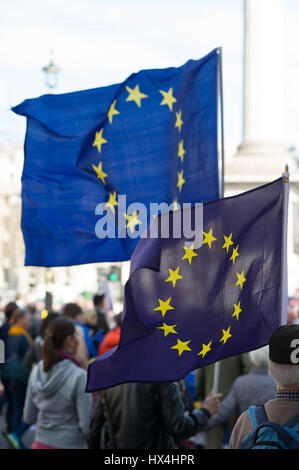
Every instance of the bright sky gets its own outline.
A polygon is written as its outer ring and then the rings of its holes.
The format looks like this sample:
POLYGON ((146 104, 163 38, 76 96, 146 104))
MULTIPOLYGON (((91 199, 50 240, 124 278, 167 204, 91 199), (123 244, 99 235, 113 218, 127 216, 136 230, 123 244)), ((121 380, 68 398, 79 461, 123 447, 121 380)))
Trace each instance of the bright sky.
MULTIPOLYGON (((50 50, 54 50, 54 60, 61 68, 57 93, 87 89, 120 82, 133 72, 148 68, 161 68, 181 65, 190 59, 198 59, 220 45, 223 49, 225 140, 227 151, 232 152, 241 141, 242 114, 243 0, 48 0, 2 0, 0 19, 0 142, 13 141, 22 142, 24 137, 25 119, 14 115, 8 108, 28 98, 35 97, 47 92, 41 68, 49 63, 50 50)), ((299 0, 284 0, 285 51, 284 56, 284 101, 286 118, 285 145, 299 145, 298 121, 299 111, 299 56, 297 51, 299 40, 299 0)))

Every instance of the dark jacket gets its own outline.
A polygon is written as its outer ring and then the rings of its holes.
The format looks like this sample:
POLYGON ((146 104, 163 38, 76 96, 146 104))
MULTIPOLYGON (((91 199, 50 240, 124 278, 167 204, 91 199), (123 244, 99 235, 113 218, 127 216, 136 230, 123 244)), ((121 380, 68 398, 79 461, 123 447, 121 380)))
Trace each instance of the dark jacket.
POLYGON ((91 428, 90 439, 90 447, 94 448, 145 449, 166 449, 175 447, 174 442, 193 436, 205 426, 209 417, 209 412, 203 409, 195 410, 191 413, 185 413, 185 409, 177 383, 130 383, 119 385, 99 392, 99 400, 91 428))
POLYGON ((25 367, 22 362, 24 357, 26 353, 30 348, 30 344, 27 339, 24 335, 20 334, 21 335, 9 336, 6 342, 6 348, 5 352, 6 354, 4 367, 2 370, 2 375, 3 379, 8 380, 17 380, 22 382, 27 383, 29 372, 25 367))
POLYGON ((11 324, 7 321, 3 323, 3 324, 0 328, 0 338, 5 344, 8 338, 8 332, 11 325, 9 325, 11 324))

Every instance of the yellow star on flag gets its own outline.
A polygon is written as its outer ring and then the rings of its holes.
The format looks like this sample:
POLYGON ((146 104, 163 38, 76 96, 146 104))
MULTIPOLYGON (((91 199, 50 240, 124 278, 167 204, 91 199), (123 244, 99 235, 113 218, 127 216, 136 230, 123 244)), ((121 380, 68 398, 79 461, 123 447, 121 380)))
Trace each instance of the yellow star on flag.
POLYGON ((101 153, 101 150, 102 144, 107 143, 107 140, 103 138, 102 133, 103 135, 103 128, 98 132, 96 132, 95 139, 92 145, 93 147, 96 146, 99 153, 101 153))
POLYGON ((134 89, 129 88, 131 87, 126 86, 126 90, 128 91, 129 95, 126 100, 127 101, 135 101, 138 107, 141 107, 141 99, 143 99, 148 97, 149 96, 145 94, 141 92, 140 93, 139 85, 136 85, 134 89))
POLYGON ((188 345, 191 341, 191 340, 184 342, 178 339, 177 342, 178 343, 170 348, 173 349, 177 349, 178 351, 179 357, 185 351, 191 351, 191 350, 188 345))
POLYGON ((183 139, 179 142, 178 147, 178 157, 181 158, 181 162, 183 162, 184 156, 184 155, 186 152, 183 147, 183 139))
POLYGON ((174 271, 170 269, 169 268, 169 272, 170 276, 164 281, 167 282, 172 282, 173 284, 173 286, 174 288, 177 280, 182 279, 182 278, 183 277, 178 274, 180 265, 174 271))
POLYGON ((177 186, 178 187, 180 192, 181 192, 183 184, 185 183, 185 181, 183 177, 183 170, 180 170, 182 171, 177 173, 178 177, 178 181, 177 186))
POLYGON ((203 359, 206 354, 206 353, 211 350, 211 345, 212 341, 210 341, 208 345, 202 344, 202 350, 196 355, 202 355, 203 359))
POLYGON ((136 209, 132 215, 124 214, 124 215, 128 222, 126 225, 126 228, 129 228, 132 234, 134 232, 135 228, 135 226, 140 224, 142 223, 138 218, 137 214, 137 210, 136 209))
POLYGON ((246 281, 246 278, 244 276, 244 268, 241 274, 237 273, 236 273, 238 280, 235 285, 236 286, 238 286, 239 285, 241 290, 242 290, 244 282, 246 281))
POLYGON ((162 95, 163 95, 163 99, 160 104, 161 105, 168 105, 168 106, 171 112, 172 111, 173 103, 177 102, 177 100, 173 95, 173 87, 169 88, 168 92, 162 91, 164 90, 159 90, 162 95))
POLYGON ((94 170, 97 174, 97 177, 102 181, 104 185, 106 184, 105 179, 108 175, 102 170, 102 162, 100 162, 98 166, 98 168, 96 165, 92 165, 92 166, 94 170))
POLYGON ((165 337, 169 334, 171 333, 178 334, 175 330, 174 328, 178 325, 174 324, 176 325, 168 325, 164 323, 163 322, 163 326, 159 327, 156 328, 158 329, 160 329, 164 330, 164 335, 165 337))
POLYGON ((175 127, 177 127, 179 131, 180 132, 181 132, 181 128, 183 124, 183 122, 181 118, 182 111, 181 110, 178 112, 176 112, 176 118, 175 127))
POLYGON ((225 242, 222 247, 224 250, 226 247, 227 253, 229 250, 230 245, 232 245, 235 243, 231 240, 232 234, 232 232, 228 237, 224 235, 225 242))
POLYGON ((240 300, 239 302, 236 306, 236 304, 234 304, 234 309, 235 309, 233 314, 232 317, 234 317, 234 315, 237 319, 238 321, 239 317, 239 313, 243 310, 240 307, 240 300))
POLYGON ((175 308, 170 305, 171 297, 164 301, 158 298, 159 304, 160 305, 156 308, 152 310, 157 311, 161 311, 163 318, 168 310, 172 310, 175 308))
POLYGON ((184 250, 185 250, 185 254, 182 258, 182 260, 187 259, 188 259, 190 265, 192 261, 192 258, 198 256, 198 254, 194 252, 194 244, 192 244, 190 248, 188 248, 185 246, 183 246, 184 250))
POLYGON ((214 236, 213 238, 212 231, 212 227, 209 232, 204 232, 203 230, 203 233, 205 237, 202 243, 203 244, 207 243, 210 249, 211 249, 211 246, 212 242, 217 240, 214 236))
POLYGON ((220 338, 220 343, 222 340, 224 345, 228 339, 229 338, 233 336, 230 333, 230 328, 232 327, 228 326, 230 327, 226 330, 223 330, 222 328, 223 335, 221 339, 220 338))
POLYGON ((238 251, 237 251, 239 247, 239 246, 238 244, 236 248, 233 248, 233 252, 230 258, 231 261, 232 259, 233 263, 234 264, 236 257, 240 256, 239 255, 238 251))
POLYGON ((109 192, 109 199, 105 206, 110 208, 115 215, 115 211, 114 206, 118 205, 118 202, 116 200, 116 191, 113 191, 113 193, 109 192))
POLYGON ((109 121, 110 125, 112 123, 113 115, 115 115, 120 114, 118 110, 115 109, 116 102, 116 98, 111 105, 107 114, 109 121))

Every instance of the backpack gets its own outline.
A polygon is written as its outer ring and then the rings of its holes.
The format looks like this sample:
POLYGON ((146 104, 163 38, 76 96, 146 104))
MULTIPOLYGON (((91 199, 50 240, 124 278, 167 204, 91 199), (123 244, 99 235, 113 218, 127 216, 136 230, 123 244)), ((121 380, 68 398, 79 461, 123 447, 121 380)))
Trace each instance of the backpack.
POLYGON ((264 406, 250 406, 248 410, 249 416, 253 429, 254 430, 242 440, 238 448, 241 449, 299 449, 299 414, 293 417, 282 426, 276 423, 270 422, 267 417, 264 406))

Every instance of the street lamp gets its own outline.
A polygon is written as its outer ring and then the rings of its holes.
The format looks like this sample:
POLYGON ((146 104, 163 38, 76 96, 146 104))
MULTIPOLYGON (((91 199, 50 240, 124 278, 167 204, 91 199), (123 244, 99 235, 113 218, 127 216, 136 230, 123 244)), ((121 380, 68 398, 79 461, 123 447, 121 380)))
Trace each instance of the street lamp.
POLYGON ((53 90, 57 87, 58 83, 58 75, 61 70, 60 67, 55 64, 53 58, 53 52, 51 49, 50 54, 50 61, 48 65, 42 68, 42 70, 45 74, 45 82, 49 90, 49 94, 53 94, 53 90))
MULTIPOLYGON (((55 64, 53 58, 53 52, 51 49, 50 54, 50 61, 48 65, 42 68, 42 70, 45 74, 45 82, 50 94, 53 94, 53 90, 57 87, 58 83, 58 75, 60 71, 60 67, 55 64)), ((45 273, 46 283, 45 309, 49 312, 52 310, 53 298, 53 273, 51 269, 47 268, 45 273)))

